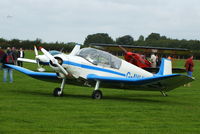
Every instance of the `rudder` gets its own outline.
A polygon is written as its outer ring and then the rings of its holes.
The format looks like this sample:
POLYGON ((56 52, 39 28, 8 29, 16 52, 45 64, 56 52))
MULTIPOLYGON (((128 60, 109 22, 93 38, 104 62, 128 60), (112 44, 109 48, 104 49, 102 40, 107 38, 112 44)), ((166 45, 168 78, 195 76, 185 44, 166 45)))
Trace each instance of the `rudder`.
POLYGON ((172 74, 172 64, 171 60, 164 58, 162 58, 162 59, 159 71, 157 74, 158 75, 168 75, 172 74))

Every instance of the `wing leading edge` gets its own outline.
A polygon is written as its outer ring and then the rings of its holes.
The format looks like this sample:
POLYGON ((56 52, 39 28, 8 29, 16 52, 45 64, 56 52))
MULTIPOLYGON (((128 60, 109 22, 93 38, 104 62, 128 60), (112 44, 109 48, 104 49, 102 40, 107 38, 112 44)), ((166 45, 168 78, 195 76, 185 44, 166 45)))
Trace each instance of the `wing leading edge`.
POLYGON ((31 70, 21 67, 15 65, 5 64, 6 66, 16 70, 25 74, 31 77, 42 80, 57 79, 58 80, 57 74, 55 73, 40 72, 35 72, 31 70))
MULTIPOLYGON (((169 91, 180 86, 181 86, 194 80, 194 79, 185 75, 177 74, 173 74, 160 76, 156 76, 145 78, 136 79, 132 78, 128 78, 112 77, 108 77, 100 76, 92 74, 89 74, 87 77, 88 80, 98 80, 102 82, 102 84, 104 83, 113 83, 112 86, 114 87, 118 87, 126 89, 140 90, 157 91, 162 90, 169 91)), ((107 84, 109 85, 111 84, 107 84)))

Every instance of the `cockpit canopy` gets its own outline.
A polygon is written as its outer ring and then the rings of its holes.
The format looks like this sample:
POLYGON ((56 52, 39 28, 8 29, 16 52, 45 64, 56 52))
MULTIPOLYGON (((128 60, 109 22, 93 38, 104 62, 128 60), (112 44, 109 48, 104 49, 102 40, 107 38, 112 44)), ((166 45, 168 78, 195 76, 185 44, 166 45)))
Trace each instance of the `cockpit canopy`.
POLYGON ((53 56, 59 54, 61 54, 61 52, 55 50, 52 50, 48 52, 53 56))
POLYGON ((116 68, 114 69, 119 69, 121 65, 121 59, 117 57, 112 55, 109 53, 99 50, 92 48, 85 48, 81 49, 77 55, 78 56, 79 56, 87 60, 92 63, 92 64, 101 66, 105 67, 116 68))

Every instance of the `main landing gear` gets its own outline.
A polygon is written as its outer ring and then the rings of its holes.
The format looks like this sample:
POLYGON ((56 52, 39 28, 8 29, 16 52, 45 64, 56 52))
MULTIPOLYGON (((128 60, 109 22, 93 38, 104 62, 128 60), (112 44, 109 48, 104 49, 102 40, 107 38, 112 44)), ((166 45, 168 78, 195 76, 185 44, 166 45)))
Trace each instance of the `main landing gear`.
POLYGON ((63 96, 63 91, 66 80, 65 77, 62 81, 61 86, 60 88, 55 88, 53 92, 53 95, 57 97, 58 96, 63 96))
MULTIPOLYGON (((102 99, 103 95, 101 91, 102 90, 99 90, 100 81, 98 79, 96 82, 95 88, 92 94, 92 98, 95 99, 102 99)), ((63 96, 63 91, 66 80, 66 78, 64 78, 63 80, 62 78, 62 83, 60 89, 59 87, 54 89, 53 94, 54 96, 58 97, 59 96, 63 96)))
POLYGON ((102 99, 103 95, 101 91, 102 90, 99 90, 100 81, 97 80, 96 83, 95 88, 92 94, 92 98, 95 99, 102 99))

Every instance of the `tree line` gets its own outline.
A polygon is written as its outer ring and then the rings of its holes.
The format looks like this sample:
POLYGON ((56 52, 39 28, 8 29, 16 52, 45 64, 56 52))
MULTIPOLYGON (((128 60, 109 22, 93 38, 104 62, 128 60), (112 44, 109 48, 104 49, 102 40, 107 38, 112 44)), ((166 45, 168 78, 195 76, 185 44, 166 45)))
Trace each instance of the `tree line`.
MULTIPOLYGON (((173 39, 169 38, 165 36, 162 36, 158 33, 153 33, 149 34, 146 38, 142 35, 136 40, 130 35, 126 35, 116 38, 115 40, 106 33, 95 33, 97 34, 92 34, 87 36, 83 44, 83 47, 87 47, 90 43, 94 43, 113 44, 125 45, 144 46, 160 47, 177 48, 185 48, 191 50, 196 58, 200 59, 200 41, 198 40, 189 40, 181 39, 183 40, 173 39)), ((33 46, 36 45, 42 46, 48 50, 61 50, 61 49, 65 52, 70 52, 73 48, 76 43, 74 42, 70 42, 66 43, 62 42, 52 42, 50 43, 44 42, 43 43, 41 39, 31 40, 22 40, 16 39, 8 40, 1 38, 0 39, 0 47, 4 49, 8 47, 12 47, 28 49, 33 49, 33 46)))

